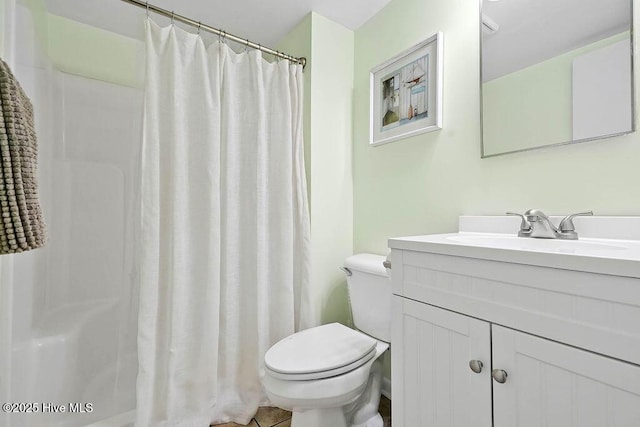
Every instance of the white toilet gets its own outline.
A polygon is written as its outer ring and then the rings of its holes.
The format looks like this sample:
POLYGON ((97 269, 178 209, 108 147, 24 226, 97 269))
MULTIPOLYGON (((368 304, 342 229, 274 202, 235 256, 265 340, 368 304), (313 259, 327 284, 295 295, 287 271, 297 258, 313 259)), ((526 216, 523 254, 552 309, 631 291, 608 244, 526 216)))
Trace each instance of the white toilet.
POLYGON ((270 348, 265 355, 265 369, 263 384, 269 398, 274 405, 293 412, 291 427, 383 427, 383 421, 378 411, 382 382, 382 355, 390 346, 391 284, 383 265, 384 257, 370 254, 357 254, 346 259, 344 269, 347 273, 348 289, 354 325, 357 331, 337 323, 323 325, 296 333, 280 341, 270 348))

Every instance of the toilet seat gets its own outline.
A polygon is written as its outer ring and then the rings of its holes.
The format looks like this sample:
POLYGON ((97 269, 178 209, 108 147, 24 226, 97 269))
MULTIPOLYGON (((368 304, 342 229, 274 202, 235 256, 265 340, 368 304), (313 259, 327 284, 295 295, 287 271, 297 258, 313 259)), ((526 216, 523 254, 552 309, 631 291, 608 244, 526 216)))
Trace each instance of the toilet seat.
POLYGON ((292 335, 280 341, 270 348, 265 355, 265 367, 268 375, 275 378, 292 381, 311 380, 333 377, 353 370, 365 364, 375 356, 377 340, 364 334, 337 323, 333 323, 305 330, 292 335))

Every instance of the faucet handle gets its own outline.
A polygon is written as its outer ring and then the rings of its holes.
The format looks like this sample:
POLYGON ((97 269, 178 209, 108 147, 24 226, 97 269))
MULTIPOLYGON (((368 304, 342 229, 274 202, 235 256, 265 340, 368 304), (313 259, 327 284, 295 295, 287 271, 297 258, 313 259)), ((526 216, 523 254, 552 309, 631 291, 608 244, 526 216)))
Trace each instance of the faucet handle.
POLYGON ((573 218, 577 216, 593 216, 593 211, 588 211, 586 212, 575 213, 565 217, 560 223, 558 228, 560 232, 568 232, 575 231, 575 227, 573 222, 573 218))
POLYGON ((522 221, 520 227, 520 232, 527 232, 527 233, 531 231, 531 226, 527 221, 525 215, 518 213, 510 212, 506 212, 506 215, 513 216, 518 216, 520 217, 522 221))

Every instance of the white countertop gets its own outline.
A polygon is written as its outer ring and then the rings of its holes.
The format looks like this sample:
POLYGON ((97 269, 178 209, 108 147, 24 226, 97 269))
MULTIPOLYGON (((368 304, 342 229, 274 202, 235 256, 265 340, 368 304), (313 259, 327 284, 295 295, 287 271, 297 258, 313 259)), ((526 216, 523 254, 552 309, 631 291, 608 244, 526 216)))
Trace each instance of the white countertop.
POLYGON ((580 218, 581 222, 575 221, 577 231, 582 237, 577 241, 554 239, 520 238, 516 236, 520 223, 520 219, 509 217, 476 217, 460 217, 460 233, 455 233, 391 238, 388 243, 390 248, 523 264, 621 276, 640 278, 640 238, 640 217, 600 217, 580 218), (599 238, 608 235, 617 238, 599 238), (621 235, 632 239, 620 239, 621 235), (506 234, 505 230, 514 230, 506 234), (598 238, 587 237, 596 235, 598 238), (483 231, 478 232, 469 229, 483 231))

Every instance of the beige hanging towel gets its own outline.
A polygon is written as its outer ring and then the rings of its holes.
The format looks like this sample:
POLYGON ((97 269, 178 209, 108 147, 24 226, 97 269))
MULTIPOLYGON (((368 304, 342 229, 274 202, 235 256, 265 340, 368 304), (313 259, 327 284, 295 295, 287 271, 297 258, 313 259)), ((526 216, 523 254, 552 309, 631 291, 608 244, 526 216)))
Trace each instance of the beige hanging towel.
POLYGON ((6 63, 0 59, 0 212, 1 216, 0 227, 0 254, 15 253, 37 248, 46 244, 46 226, 44 222, 38 196, 37 185, 37 142, 34 126, 32 105, 6 63))

